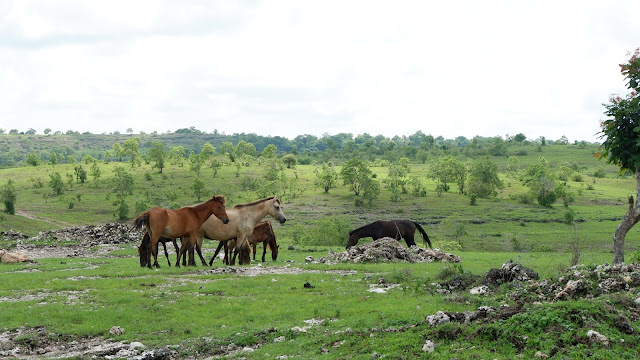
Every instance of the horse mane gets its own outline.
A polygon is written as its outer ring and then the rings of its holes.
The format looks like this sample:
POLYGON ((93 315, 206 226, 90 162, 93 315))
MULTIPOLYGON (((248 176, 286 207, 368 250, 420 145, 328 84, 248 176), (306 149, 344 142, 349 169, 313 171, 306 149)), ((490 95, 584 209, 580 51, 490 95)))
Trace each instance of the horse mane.
POLYGON ((240 204, 233 207, 235 208, 240 208, 252 206, 256 205, 260 203, 274 199, 276 197, 271 197, 264 199, 260 200, 245 204, 240 204))
POLYGON ((212 201, 216 201, 220 202, 224 205, 226 201, 225 197, 222 195, 214 195, 212 198, 207 201, 208 202, 212 201))
POLYGON ((370 226, 379 220, 372 222, 359 227, 355 229, 350 231, 349 234, 351 234, 361 230, 365 228, 370 226))

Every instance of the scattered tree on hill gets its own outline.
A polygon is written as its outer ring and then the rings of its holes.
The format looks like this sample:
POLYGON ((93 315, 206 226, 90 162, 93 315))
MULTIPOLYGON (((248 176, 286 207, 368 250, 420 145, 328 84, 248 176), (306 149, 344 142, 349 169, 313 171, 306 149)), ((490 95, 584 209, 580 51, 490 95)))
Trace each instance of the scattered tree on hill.
POLYGON ((50 164, 52 165, 56 165, 58 162, 58 158, 56 153, 54 152, 56 151, 52 151, 49 161, 50 164))
POLYGON ((50 178, 49 185, 52 189, 54 194, 59 195, 64 192, 64 183, 61 175, 58 171, 54 173, 49 175, 50 178))
POLYGON ((284 156, 283 155, 282 161, 286 164, 287 168, 291 168, 296 166, 295 165, 297 164, 297 158, 292 154, 288 154, 284 156))
POLYGON ((114 169, 115 175, 112 181, 112 193, 116 194, 117 199, 114 204, 116 207, 116 215, 119 220, 127 220, 129 208, 126 202, 126 196, 133 194, 134 181, 133 177, 124 167, 118 166, 114 169))
POLYGON ((124 155, 124 150, 120 144, 120 143, 115 142, 112 146, 112 153, 114 157, 118 158, 118 162, 122 162, 122 158, 124 155))
POLYGON ((200 154, 196 154, 192 151, 189 157, 190 169, 190 170, 195 172, 199 177, 201 170, 201 169, 204 164, 204 158, 200 154))
POLYGON ((193 182, 191 188, 193 191, 193 193, 196 197, 198 202, 200 202, 202 197, 205 193, 206 191, 206 187, 204 181, 201 180, 200 177, 196 177, 193 182))
POLYGON ((372 176, 372 172, 367 164, 363 161, 358 158, 352 158, 345 163, 344 163, 340 172, 340 175, 343 180, 344 185, 348 185, 355 195, 359 195, 366 180, 372 176))
POLYGON ((39 156, 38 155, 34 153, 30 153, 27 160, 26 159, 26 163, 33 166, 37 166, 40 164, 41 160, 39 156))
POLYGON ((182 167, 184 164, 185 157, 186 155, 186 151, 184 147, 182 146, 173 146, 170 150, 168 156, 170 162, 174 165, 178 165, 182 167))
POLYGON ((17 197, 15 188, 11 179, 9 179, 6 185, 4 185, 0 191, 0 198, 4 205, 4 212, 11 215, 15 215, 15 205, 17 197))
POLYGON ((482 159, 478 159, 472 162, 470 167, 467 188, 467 192, 482 198, 492 197, 497 195, 497 189, 503 188, 503 183, 500 179, 498 173, 498 166, 496 162, 488 158, 484 158, 482 159))
POLYGON ((99 183, 99 179, 101 175, 101 171, 97 160, 95 160, 92 164, 90 169, 91 175, 92 175, 94 179, 95 185, 97 187, 99 183))
POLYGON ((466 177, 466 168, 463 163, 453 156, 451 155, 439 157, 437 161, 431 164, 428 177, 436 180, 436 191, 439 195, 444 192, 448 192, 450 188, 449 183, 453 182, 457 182, 461 194, 464 190, 464 185, 466 177))
POLYGON ((206 142, 203 146, 201 150, 200 155, 204 157, 205 161, 212 157, 216 155, 216 150, 214 146, 210 143, 206 142))
POLYGON ((136 136, 136 138, 130 138, 125 141, 122 146, 122 150, 125 156, 129 156, 131 167, 132 169, 136 165, 141 165, 141 159, 139 149, 139 140, 136 136))
POLYGON ((627 87, 632 91, 624 98, 617 96, 611 96, 608 104, 603 104, 607 110, 603 113, 610 118, 601 122, 601 136, 604 140, 597 155, 601 159, 605 159, 610 163, 618 165, 621 171, 631 171, 635 173, 637 185, 635 203, 632 195, 628 200, 628 210, 614 233, 613 240, 614 253, 613 260, 614 264, 624 263, 624 243, 627 232, 640 220, 640 135, 640 127, 640 47, 630 54, 629 62, 620 65, 622 75, 628 80, 627 87))
POLYGON ((76 178, 76 182, 80 183, 84 183, 85 182, 87 178, 87 174, 86 170, 83 169, 82 165, 77 165, 76 167, 75 165, 74 171, 76 178))
POLYGON ((317 167, 314 171, 315 175, 314 185, 318 186, 324 189, 324 193, 328 193, 330 189, 335 187, 338 179, 337 173, 334 168, 332 162, 325 162, 319 170, 317 167))
POLYGON ((164 167, 166 155, 166 151, 164 149, 164 145, 160 142, 152 142, 152 146, 149 150, 149 154, 150 160, 154 162, 153 168, 158 168, 158 172, 161 173, 164 167))

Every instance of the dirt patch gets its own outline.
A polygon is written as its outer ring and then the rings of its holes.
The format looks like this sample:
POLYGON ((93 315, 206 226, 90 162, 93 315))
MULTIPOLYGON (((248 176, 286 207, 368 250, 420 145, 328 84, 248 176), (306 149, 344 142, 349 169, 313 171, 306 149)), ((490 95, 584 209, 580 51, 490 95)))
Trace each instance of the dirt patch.
POLYGON ((353 270, 313 270, 303 269, 296 267, 291 267, 290 265, 280 266, 272 266, 264 267, 260 264, 252 267, 222 267, 204 270, 199 274, 230 274, 246 276, 273 275, 291 274, 314 273, 334 274, 342 276, 353 275, 357 274, 357 271, 353 270))
MULTIPOLYGON (((396 240, 388 237, 385 237, 366 244, 353 247, 344 252, 338 253, 331 252, 325 257, 320 258, 317 262, 327 264, 345 263, 380 262, 396 262, 401 261, 414 263, 423 262, 434 262, 438 261, 445 262, 460 262, 461 260, 459 256, 438 250, 426 249, 415 246, 407 248, 396 240)), ((312 263, 316 259, 310 259, 312 263)))

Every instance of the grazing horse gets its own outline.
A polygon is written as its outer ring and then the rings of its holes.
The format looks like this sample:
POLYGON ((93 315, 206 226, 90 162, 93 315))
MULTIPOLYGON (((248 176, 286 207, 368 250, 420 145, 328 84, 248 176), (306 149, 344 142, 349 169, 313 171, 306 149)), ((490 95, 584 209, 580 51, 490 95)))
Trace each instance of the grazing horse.
MULTIPOLYGON (((255 260, 256 249, 257 243, 262 243, 263 247, 262 262, 265 262, 266 250, 268 246, 271 250, 273 262, 277 260, 279 245, 277 245, 275 234, 271 225, 270 221, 261 222, 255 227, 253 232, 248 238, 249 244, 251 244, 253 248, 253 260, 255 260)), ((209 263, 210 267, 213 262, 223 246, 224 246, 224 258, 223 262, 228 265, 230 256, 229 249, 234 250, 236 243, 236 238, 229 240, 220 242, 214 254, 209 263)), ((235 256, 230 264, 235 264, 235 256)))
MULTIPOLYGON (((133 220, 135 227, 139 229, 144 225, 147 229, 150 236, 150 240, 148 244, 142 244, 150 247, 154 260, 154 266, 160 267, 157 260, 158 244, 159 238, 162 236, 169 238, 182 238, 182 246, 178 254, 179 259, 188 247, 184 244, 192 245, 195 241, 199 230, 203 223, 212 215, 223 224, 227 224, 229 221, 224 204, 225 200, 224 196, 217 195, 213 197, 204 203, 193 206, 188 206, 175 210, 156 207, 144 212, 133 220)), ((180 266, 179 262, 176 262, 176 267, 180 266)), ((147 266, 151 267, 150 260, 147 266)))
POLYGON ((196 249, 204 265, 207 265, 201 253, 201 246, 204 237, 213 240, 224 241, 236 238, 238 244, 235 249, 236 256, 239 250, 246 256, 240 258, 239 262, 241 265, 250 263, 250 259, 248 255, 248 244, 247 237, 252 234, 257 224, 267 215, 269 215, 281 224, 285 223, 287 219, 282 211, 280 200, 276 197, 272 197, 250 203, 236 206, 227 210, 227 215, 229 219, 229 223, 223 227, 219 218, 211 216, 201 226, 196 238, 196 249))
POLYGON ((432 247, 428 235, 420 225, 416 222, 408 220, 397 220, 387 221, 379 220, 360 227, 349 232, 349 239, 346 246, 346 250, 357 244, 359 239, 365 237, 370 237, 374 240, 384 237, 389 237, 394 238, 399 241, 403 237, 409 247, 415 246, 414 236, 416 228, 420 231, 423 237, 423 241, 428 244, 430 248, 432 247))
MULTIPOLYGON (((145 232, 140 246, 138 246, 138 251, 140 259, 140 266, 143 267, 147 266, 149 263, 151 254, 148 245, 150 241, 150 237, 148 233, 149 232, 145 232)), ((171 266, 169 255, 167 250, 166 243, 170 241, 172 242, 176 251, 176 257, 179 253, 179 248, 177 244, 176 239, 172 238, 168 238, 161 236, 159 239, 158 243, 163 245, 165 255, 167 259, 168 266, 171 266)), ((179 262, 179 259, 175 260, 179 262)))

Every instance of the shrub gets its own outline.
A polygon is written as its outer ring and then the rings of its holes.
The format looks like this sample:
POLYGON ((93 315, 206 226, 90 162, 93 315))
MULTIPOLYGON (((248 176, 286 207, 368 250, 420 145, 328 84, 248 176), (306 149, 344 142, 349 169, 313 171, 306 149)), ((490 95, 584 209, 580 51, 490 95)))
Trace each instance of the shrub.
POLYGON ((333 215, 314 220, 311 224, 305 227, 296 225, 293 230, 291 235, 294 239, 294 243, 299 243, 303 245, 338 246, 346 245, 347 235, 351 228, 348 216, 338 215, 333 215))

